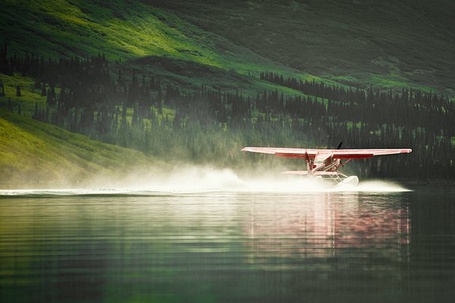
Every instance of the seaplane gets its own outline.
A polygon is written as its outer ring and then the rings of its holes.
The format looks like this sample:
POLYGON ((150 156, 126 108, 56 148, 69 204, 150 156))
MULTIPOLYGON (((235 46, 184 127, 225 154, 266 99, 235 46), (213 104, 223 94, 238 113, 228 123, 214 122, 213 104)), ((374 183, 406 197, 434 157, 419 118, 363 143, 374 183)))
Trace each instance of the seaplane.
POLYGON ((412 153, 412 149, 407 148, 397 149, 341 149, 341 142, 336 149, 316 149, 294 148, 266 147, 245 147, 240 151, 247 152, 269 154, 279 157, 288 158, 293 158, 302 159, 306 161, 307 170, 301 171, 287 171, 282 173, 289 175, 300 175, 312 177, 319 180, 328 181, 332 181, 336 186, 345 185, 356 186, 359 182, 358 176, 347 176, 338 169, 344 166, 353 159, 363 159, 378 156, 402 154, 412 153))

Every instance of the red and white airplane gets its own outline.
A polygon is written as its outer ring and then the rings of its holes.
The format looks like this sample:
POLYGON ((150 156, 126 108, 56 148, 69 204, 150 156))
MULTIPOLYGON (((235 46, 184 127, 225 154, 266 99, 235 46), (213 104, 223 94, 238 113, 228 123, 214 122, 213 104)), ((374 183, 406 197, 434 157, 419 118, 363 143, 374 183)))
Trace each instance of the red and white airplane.
POLYGON ((271 154, 280 157, 305 159, 307 166, 307 171, 290 171, 284 172, 284 174, 297 175, 306 175, 334 181, 337 185, 344 184, 357 185, 359 181, 357 176, 347 176, 339 171, 339 168, 345 165, 353 159, 359 159, 370 158, 376 156, 400 154, 404 154, 411 153, 413 149, 341 149, 341 142, 336 149, 313 149, 291 148, 259 147, 244 147, 242 151, 257 153, 271 154))

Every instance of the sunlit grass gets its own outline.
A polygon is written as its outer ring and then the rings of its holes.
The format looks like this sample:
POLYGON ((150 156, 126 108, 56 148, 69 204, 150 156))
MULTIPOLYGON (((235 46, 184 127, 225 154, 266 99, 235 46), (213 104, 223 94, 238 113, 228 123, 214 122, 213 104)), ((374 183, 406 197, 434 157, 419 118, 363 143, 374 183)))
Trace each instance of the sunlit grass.
POLYGON ((55 56, 55 52, 69 55, 73 52, 77 55, 96 55, 100 53, 106 53, 107 57, 113 59, 126 59, 151 55, 166 56, 193 61, 203 64, 220 67, 229 61, 222 57, 204 41, 203 32, 190 24, 176 17, 137 2, 130 2, 126 4, 121 1, 110 1, 108 9, 97 4, 85 3, 73 3, 63 0, 56 0, 50 5, 47 1, 37 2, 29 2, 5 7, 5 17, 15 13, 18 9, 25 10, 23 16, 34 15, 33 19, 25 20, 22 26, 37 29, 46 36, 30 37, 29 42, 34 52, 55 56), (48 52, 48 45, 40 43, 42 40, 53 41, 52 51, 48 52), (185 33, 190 31, 191 35, 185 33))
POLYGON ((250 74, 257 75, 264 70, 296 74, 296 71, 284 66, 277 65, 263 58, 244 48, 235 45, 223 38, 204 31, 172 14, 137 2, 112 1, 104 4, 81 1, 54 0, 50 1, 27 2, 5 5, 0 16, 8 20, 19 11, 23 12, 15 19, 22 25, 10 28, 8 36, 21 36, 27 40, 27 44, 19 45, 13 42, 8 45, 13 52, 16 48, 21 53, 30 52, 47 57, 57 57, 61 55, 88 57, 104 53, 109 60, 125 60, 147 56, 156 56, 172 58, 193 62, 222 69, 227 71, 231 70, 246 75, 250 74), (224 50, 220 51, 220 44, 224 50))
POLYGON ((8 102, 8 99, 11 100, 16 112, 20 103, 21 110, 21 114, 22 113, 28 116, 32 115, 34 111, 36 102, 40 107, 44 107, 46 104, 46 96, 41 96, 41 89, 34 88, 34 79, 27 77, 22 76, 18 74, 10 75, 0 74, 0 82, 3 82, 5 94, 5 96, 0 97, 0 104, 6 106, 8 102), (17 90, 17 86, 21 87, 20 88, 20 96, 16 96, 17 90))
POLYGON ((76 181, 84 181, 84 178, 109 173, 114 176, 121 176, 121 174, 142 166, 163 165, 153 157, 146 157, 142 153, 128 149, 92 140, 86 136, 72 133, 55 126, 40 122, 0 109, 0 182, 5 183, 23 182, 76 181))

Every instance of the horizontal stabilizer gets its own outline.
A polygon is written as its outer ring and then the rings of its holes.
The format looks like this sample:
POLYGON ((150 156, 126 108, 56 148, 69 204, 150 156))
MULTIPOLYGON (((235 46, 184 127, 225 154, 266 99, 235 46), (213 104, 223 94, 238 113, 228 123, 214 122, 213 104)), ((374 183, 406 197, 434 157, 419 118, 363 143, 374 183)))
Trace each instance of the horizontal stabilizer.
POLYGON ((340 174, 337 172, 321 171, 317 171, 309 173, 307 172, 309 171, 286 171, 281 174, 290 175, 310 175, 308 174, 315 176, 332 176, 340 174))
POLYGON ((316 171, 312 173, 312 175, 317 176, 334 176, 339 175, 339 173, 334 171, 333 172, 329 171, 316 171))
POLYGON ((308 175, 308 171, 286 171, 281 174, 290 175, 308 175))

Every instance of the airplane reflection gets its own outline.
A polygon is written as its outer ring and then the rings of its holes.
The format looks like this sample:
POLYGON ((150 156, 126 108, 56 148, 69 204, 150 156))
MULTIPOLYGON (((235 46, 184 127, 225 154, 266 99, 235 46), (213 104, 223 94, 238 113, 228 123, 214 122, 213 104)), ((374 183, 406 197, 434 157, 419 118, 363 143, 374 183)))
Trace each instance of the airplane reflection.
POLYGON ((295 196, 287 198, 280 197, 272 197, 251 203, 249 222, 244 222, 244 230, 248 238, 249 261, 253 263, 264 262, 269 258, 291 258, 310 259, 314 258, 351 257, 356 258, 368 255, 379 255, 397 260, 409 257, 408 248, 410 241, 410 223, 408 207, 400 204, 399 200, 364 194, 328 194, 322 194, 305 196, 298 202, 295 196))

